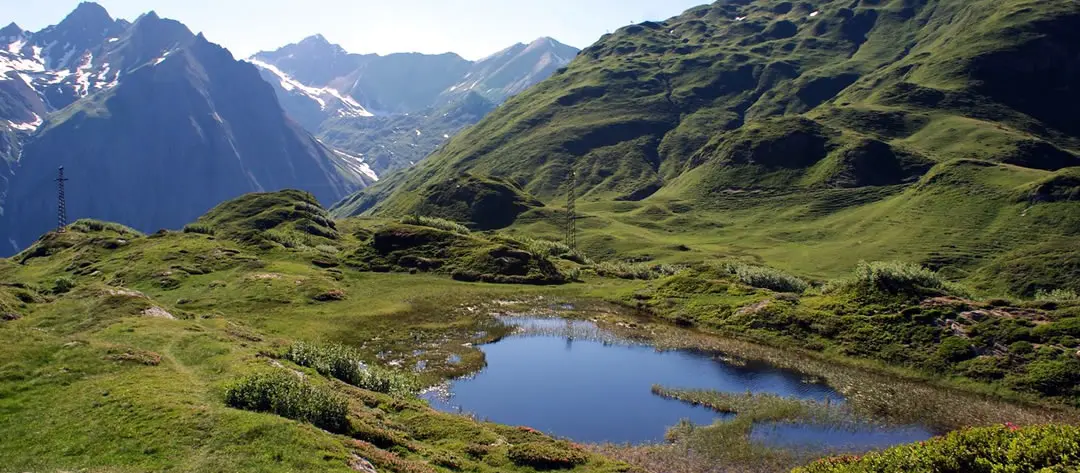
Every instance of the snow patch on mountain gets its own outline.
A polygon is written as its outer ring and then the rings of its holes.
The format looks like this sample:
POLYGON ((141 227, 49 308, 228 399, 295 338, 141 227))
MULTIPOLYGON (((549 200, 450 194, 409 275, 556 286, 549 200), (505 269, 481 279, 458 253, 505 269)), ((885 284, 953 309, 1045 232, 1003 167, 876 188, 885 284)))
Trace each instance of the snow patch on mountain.
POLYGON ((29 122, 20 122, 10 121, 8 122, 11 128, 21 131, 26 132, 32 132, 42 125, 43 121, 41 117, 34 113, 32 113, 34 119, 29 122))
POLYGON ((340 157, 343 158, 343 161, 351 170, 365 175, 376 181, 379 179, 378 175, 374 172, 361 156, 353 155, 335 149, 331 150, 340 157))
POLYGON ((341 93, 337 90, 329 87, 319 88, 308 86, 293 78, 273 65, 254 58, 249 58, 247 61, 254 65, 271 73, 277 78, 282 89, 291 92, 301 93, 317 103, 323 111, 330 107, 327 101, 334 100, 343 105, 338 110, 338 115, 345 117, 370 117, 374 116, 351 97, 341 93))
POLYGON ((75 73, 76 93, 80 96, 84 96, 88 94, 90 89, 90 80, 93 73, 93 55, 90 53, 86 53, 84 62, 78 66, 75 73))

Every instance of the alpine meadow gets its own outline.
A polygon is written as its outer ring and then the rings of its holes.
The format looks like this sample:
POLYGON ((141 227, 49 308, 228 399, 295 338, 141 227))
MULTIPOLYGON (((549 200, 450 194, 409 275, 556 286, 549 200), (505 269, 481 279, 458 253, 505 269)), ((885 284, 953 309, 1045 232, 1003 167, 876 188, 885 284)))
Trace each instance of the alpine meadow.
MULTIPOLYGON (((0 377, 0 472, 297 471, 388 473, 512 472, 757 473, 1030 473, 1080 471, 1080 120, 1080 2, 1072 0, 723 0, 614 29, 580 51, 547 36, 518 43, 477 61, 451 53, 355 54, 320 34, 242 59, 201 33, 151 11, 129 22, 85 2, 60 23, 33 32, 13 24, 0 30, 0 240, 0 377)), ((477 19, 462 35, 486 38, 485 21, 547 24, 545 18, 515 18, 462 3, 460 13, 477 19)), ((571 29, 594 23, 561 17, 595 7, 554 0, 550 10, 571 29)), ((399 28, 419 28, 402 2, 399 28)), ((650 1, 627 0, 622 18, 650 1)))

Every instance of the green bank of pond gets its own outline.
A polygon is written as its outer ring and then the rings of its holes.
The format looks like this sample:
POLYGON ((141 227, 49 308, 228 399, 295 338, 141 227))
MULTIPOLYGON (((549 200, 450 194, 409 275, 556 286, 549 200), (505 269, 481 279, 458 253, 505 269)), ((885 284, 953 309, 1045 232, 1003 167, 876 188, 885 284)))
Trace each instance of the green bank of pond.
POLYGON ((664 443, 711 430, 731 434, 715 436, 718 448, 759 448, 801 451, 811 456, 840 452, 863 452, 922 440, 959 428, 1008 422, 1026 424, 1076 419, 1073 412, 1015 405, 980 396, 821 361, 792 352, 721 338, 682 328, 656 324, 609 311, 577 310, 570 304, 535 305, 500 302, 484 308, 510 330, 509 334, 476 347, 485 357, 483 369, 430 390, 423 395, 436 409, 467 414, 498 423, 525 426, 582 443, 635 445, 664 443))

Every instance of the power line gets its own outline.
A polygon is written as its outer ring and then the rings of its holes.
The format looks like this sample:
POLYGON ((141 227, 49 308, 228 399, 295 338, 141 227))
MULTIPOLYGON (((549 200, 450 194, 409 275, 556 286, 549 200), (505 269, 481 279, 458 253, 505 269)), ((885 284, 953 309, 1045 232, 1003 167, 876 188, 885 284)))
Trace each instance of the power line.
POLYGON ((60 234, 66 231, 67 221, 66 203, 65 194, 65 183, 68 179, 64 175, 64 167, 60 166, 58 169, 58 176, 56 180, 58 188, 58 226, 57 230, 60 234))
POLYGON ((577 233, 576 222, 577 218, 576 211, 576 172, 572 170, 569 173, 569 186, 567 198, 567 204, 566 237, 566 245, 572 250, 577 250, 577 233))

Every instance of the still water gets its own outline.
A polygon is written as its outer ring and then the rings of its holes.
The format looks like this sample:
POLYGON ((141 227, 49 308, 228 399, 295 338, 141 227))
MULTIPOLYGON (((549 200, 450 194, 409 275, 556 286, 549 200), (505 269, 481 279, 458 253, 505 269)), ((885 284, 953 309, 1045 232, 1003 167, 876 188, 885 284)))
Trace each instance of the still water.
MULTIPOLYGON (((828 386, 814 382, 793 371, 783 370, 764 363, 731 363, 705 353, 690 351, 659 351, 650 346, 619 340, 590 323, 557 319, 507 318, 506 323, 524 327, 527 331, 478 348, 486 354, 487 367, 473 376, 451 382, 447 393, 425 395, 435 408, 451 412, 466 412, 494 422, 525 426, 580 442, 644 443, 663 440, 666 429, 684 419, 706 426, 725 416, 712 410, 658 397, 651 392, 652 385, 742 393, 767 393, 820 401, 843 402, 843 396, 828 386)), ((784 446, 802 445, 831 448, 866 448, 918 441, 931 437, 929 433, 918 427, 855 431, 786 424, 756 426, 753 438, 784 446)))

